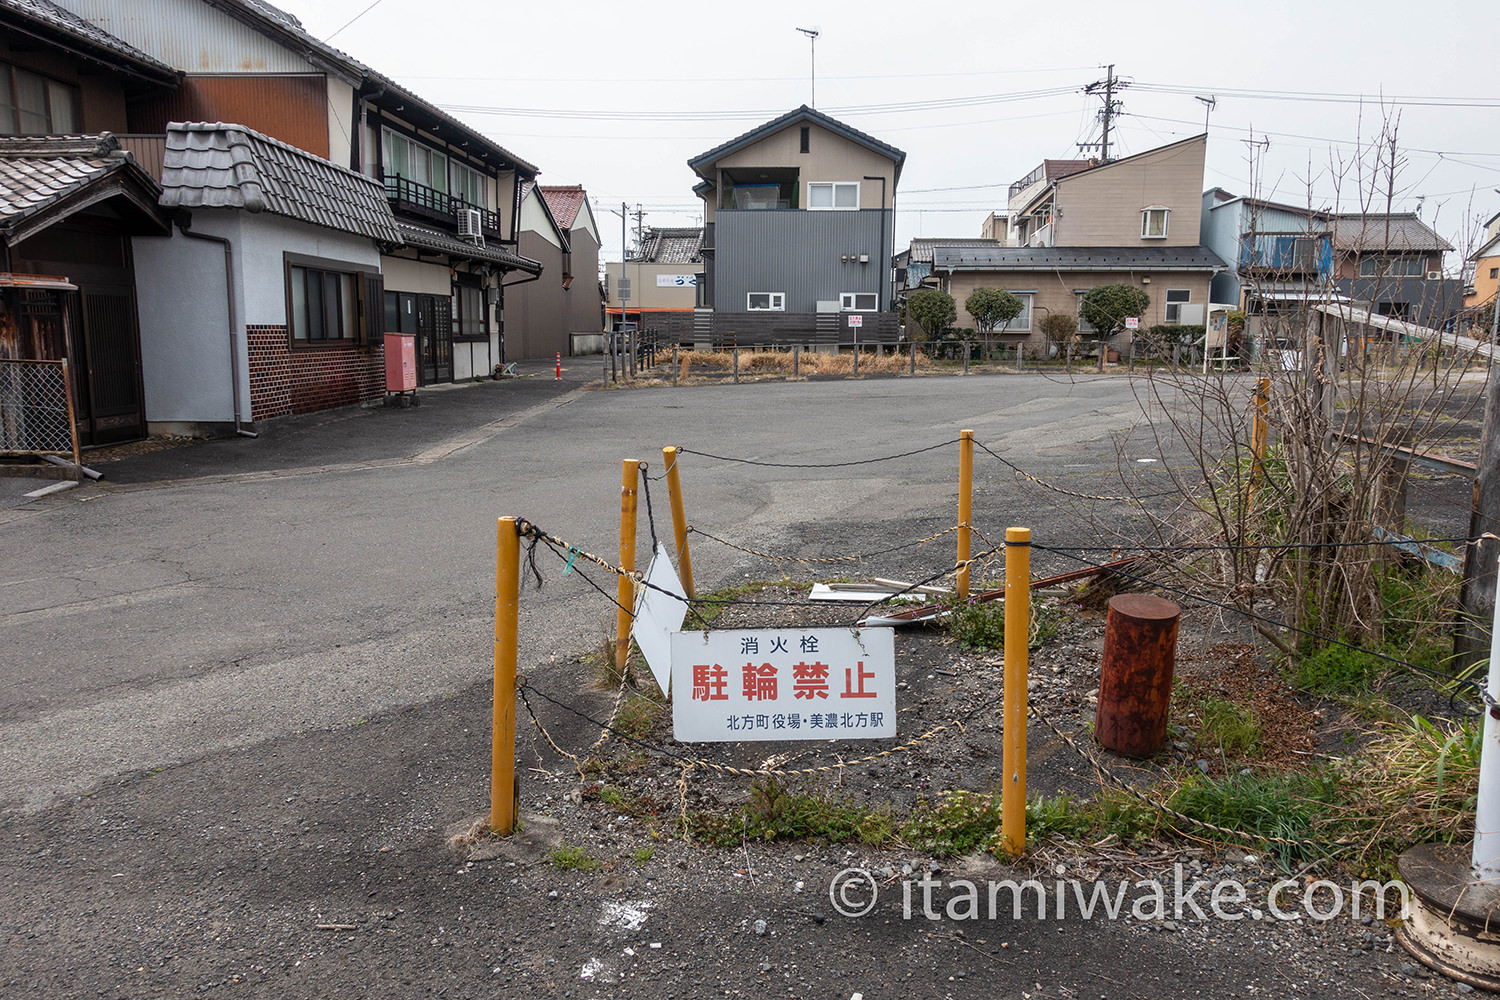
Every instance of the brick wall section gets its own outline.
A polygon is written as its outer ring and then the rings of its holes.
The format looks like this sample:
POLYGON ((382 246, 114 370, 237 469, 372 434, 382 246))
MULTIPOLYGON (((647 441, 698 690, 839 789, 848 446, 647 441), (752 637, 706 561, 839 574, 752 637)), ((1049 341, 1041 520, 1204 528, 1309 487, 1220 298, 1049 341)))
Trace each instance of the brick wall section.
POLYGON ((335 346, 291 350, 287 327, 279 325, 257 326, 247 326, 248 354, 252 422, 353 404, 381 395, 385 389, 383 347, 335 346))

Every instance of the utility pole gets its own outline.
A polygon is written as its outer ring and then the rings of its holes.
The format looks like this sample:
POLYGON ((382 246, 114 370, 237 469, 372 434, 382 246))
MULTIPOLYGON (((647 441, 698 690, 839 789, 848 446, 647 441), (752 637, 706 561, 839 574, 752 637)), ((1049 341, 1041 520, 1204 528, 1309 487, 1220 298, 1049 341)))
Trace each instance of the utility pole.
POLYGON ((795 30, 807 36, 810 42, 810 74, 811 94, 810 107, 815 109, 816 105, 815 70, 815 48, 816 40, 820 33, 819 29, 797 28, 795 30))
MULTIPOLYGON (((1099 114, 1103 125, 1102 140, 1099 144, 1101 151, 1100 163, 1110 163, 1110 135, 1113 121, 1121 112, 1121 104, 1114 96, 1117 90, 1123 90, 1129 85, 1128 81, 1120 80, 1114 76, 1114 64, 1109 64, 1106 79, 1102 81, 1096 81, 1084 87, 1084 92, 1090 95, 1103 94, 1103 106, 1099 114)), ((1086 148, 1095 144, 1079 144, 1081 148, 1086 148)))
POLYGON ((638 202, 634 215, 636 220, 635 232, 638 246, 643 245, 644 235, 643 219, 644 213, 642 207, 638 202))

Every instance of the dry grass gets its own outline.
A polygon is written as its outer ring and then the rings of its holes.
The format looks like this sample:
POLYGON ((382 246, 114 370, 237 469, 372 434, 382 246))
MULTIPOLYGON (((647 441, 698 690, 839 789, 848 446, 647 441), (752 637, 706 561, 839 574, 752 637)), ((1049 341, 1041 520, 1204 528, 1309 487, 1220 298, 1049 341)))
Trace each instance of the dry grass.
MULTIPOLYGON (((742 376, 791 375, 794 369, 794 350, 755 350, 743 349, 739 356, 739 366, 742 376)), ((795 364, 800 375, 853 375, 853 353, 829 354, 803 350, 795 364)), ((692 351, 678 353, 679 379, 691 378, 695 369, 700 373, 731 371, 734 364, 733 353, 729 351, 692 351)), ((910 357, 907 353, 889 354, 863 353, 860 357, 860 374, 895 374, 910 370, 910 357)), ((934 362, 924 354, 917 355, 917 369, 929 370, 934 362)))

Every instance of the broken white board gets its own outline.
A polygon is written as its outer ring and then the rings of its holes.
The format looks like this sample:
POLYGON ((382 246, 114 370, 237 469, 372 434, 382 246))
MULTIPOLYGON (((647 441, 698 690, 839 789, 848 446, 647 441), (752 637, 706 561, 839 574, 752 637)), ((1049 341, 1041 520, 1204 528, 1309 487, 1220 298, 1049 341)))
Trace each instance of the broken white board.
POLYGON ((671 676, 671 634, 680 630, 688 608, 685 592, 663 544, 658 542, 645 578, 647 586, 638 587, 632 627, 632 634, 663 694, 668 694, 671 676))

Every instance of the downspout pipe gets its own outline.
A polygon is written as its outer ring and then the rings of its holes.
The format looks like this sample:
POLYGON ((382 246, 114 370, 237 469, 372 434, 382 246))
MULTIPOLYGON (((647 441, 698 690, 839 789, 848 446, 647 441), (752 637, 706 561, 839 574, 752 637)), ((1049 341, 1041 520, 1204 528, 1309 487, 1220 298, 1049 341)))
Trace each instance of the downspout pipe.
POLYGON ((240 326, 237 301, 234 294, 233 259, 233 248, 231 240, 226 237, 190 232, 191 217, 178 217, 177 226, 184 237, 218 244, 222 247, 224 259, 227 309, 229 320, 229 338, 234 426, 236 435, 256 439, 259 434, 242 427, 241 408, 238 343, 240 326))

